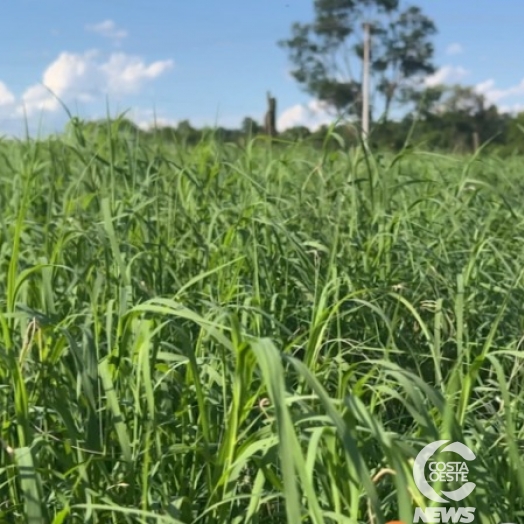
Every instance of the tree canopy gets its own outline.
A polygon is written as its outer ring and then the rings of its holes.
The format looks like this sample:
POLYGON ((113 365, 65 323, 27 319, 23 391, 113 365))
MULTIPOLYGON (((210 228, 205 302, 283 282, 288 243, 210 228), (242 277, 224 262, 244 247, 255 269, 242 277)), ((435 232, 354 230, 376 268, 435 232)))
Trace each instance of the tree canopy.
POLYGON ((386 120, 393 103, 410 101, 421 85, 422 78, 435 71, 433 61, 434 47, 430 38, 437 32, 433 21, 425 15, 419 7, 411 6, 404 8, 399 0, 314 0, 314 20, 309 23, 296 23, 292 25, 290 38, 278 43, 288 51, 289 58, 294 67, 291 73, 304 90, 327 104, 338 116, 360 116, 362 107, 361 93, 362 89, 363 36, 362 25, 367 22, 371 25, 371 50, 370 69, 374 87, 375 109, 381 109, 386 120))

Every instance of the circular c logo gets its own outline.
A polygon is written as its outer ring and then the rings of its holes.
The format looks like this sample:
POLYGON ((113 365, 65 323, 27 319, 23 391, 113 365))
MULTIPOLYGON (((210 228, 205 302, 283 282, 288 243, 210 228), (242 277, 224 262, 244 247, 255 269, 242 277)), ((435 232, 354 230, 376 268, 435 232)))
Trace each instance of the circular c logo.
MULTIPOLYGON (((448 499, 441 497, 426 480, 425 473, 425 468, 428 461, 442 445, 448 443, 450 440, 441 440, 429 444, 422 449, 417 456, 414 463, 413 470, 414 480, 419 490, 424 496, 433 501, 443 503, 449 503, 450 500, 459 501, 469 496, 476 486, 476 484, 468 481, 455 491, 441 491, 448 499)), ((465 460, 471 461, 476 458, 475 454, 466 446, 459 442, 454 442, 444 448, 441 452, 453 452, 458 454, 465 460)))

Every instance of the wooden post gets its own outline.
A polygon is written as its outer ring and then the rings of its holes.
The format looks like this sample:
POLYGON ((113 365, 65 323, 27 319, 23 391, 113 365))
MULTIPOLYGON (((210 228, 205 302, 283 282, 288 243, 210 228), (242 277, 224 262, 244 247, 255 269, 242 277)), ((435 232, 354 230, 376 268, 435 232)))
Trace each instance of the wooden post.
POLYGON ((364 144, 367 148, 369 129, 369 74, 370 52, 370 23, 363 23, 364 35, 364 43, 363 66, 362 97, 362 131, 364 144))
POLYGON ((265 133, 272 137, 277 134, 276 127, 276 98, 271 96, 270 92, 268 92, 267 95, 268 109, 265 115, 264 123, 265 133))
POLYGON ((473 150, 475 154, 478 151, 479 147, 479 135, 478 131, 474 131, 473 134, 473 150))

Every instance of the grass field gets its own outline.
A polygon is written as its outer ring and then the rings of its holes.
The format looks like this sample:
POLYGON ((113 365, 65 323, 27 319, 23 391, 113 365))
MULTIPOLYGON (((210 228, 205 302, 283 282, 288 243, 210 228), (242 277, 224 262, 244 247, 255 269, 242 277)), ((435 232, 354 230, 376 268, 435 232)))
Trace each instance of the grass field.
POLYGON ((478 484, 472 495, 456 506, 476 507, 475 523, 524 522, 524 314, 524 176, 522 159, 444 157, 415 151, 392 155, 316 151, 303 145, 281 147, 254 141, 243 148, 206 141, 193 149, 162 143, 138 144, 113 130, 106 136, 84 135, 80 124, 68 138, 0 143, 0 352, 0 518, 1 522, 57 523, 381 523, 396 519, 411 523, 415 507, 429 504, 414 486, 412 460, 424 445, 443 438, 465 442, 476 454, 468 479, 478 484))

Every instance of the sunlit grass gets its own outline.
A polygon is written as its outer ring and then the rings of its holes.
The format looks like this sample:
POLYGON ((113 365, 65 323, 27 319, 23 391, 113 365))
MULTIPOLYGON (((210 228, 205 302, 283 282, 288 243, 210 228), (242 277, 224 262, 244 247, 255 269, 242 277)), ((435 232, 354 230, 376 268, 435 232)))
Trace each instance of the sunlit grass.
POLYGON ((64 139, 0 143, 0 297, 0 400, 1 404, 0 517, 7 522, 54 523, 67 522, 298 523, 381 523, 396 519, 411 522, 415 505, 426 505, 412 479, 412 462, 423 445, 443 437, 463 441, 478 455, 469 477, 478 486, 466 504, 477 508, 475 523, 519 522, 524 516, 524 393, 523 352, 524 186, 520 160, 441 158, 416 152, 365 157, 359 149, 345 153, 253 141, 244 149, 207 140, 193 149, 119 135, 116 122, 103 134, 84 133, 81 123, 64 139))

